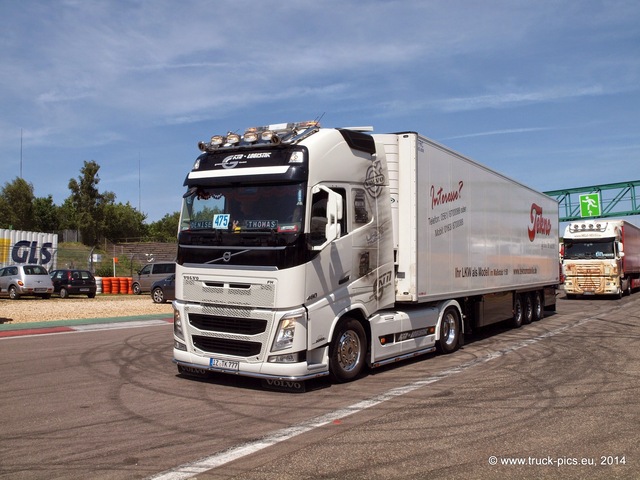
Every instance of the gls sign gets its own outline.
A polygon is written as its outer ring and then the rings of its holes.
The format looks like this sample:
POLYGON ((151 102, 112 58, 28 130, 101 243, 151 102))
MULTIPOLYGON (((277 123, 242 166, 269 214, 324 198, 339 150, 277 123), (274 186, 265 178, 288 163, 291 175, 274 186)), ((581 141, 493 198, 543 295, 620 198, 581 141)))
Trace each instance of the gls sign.
POLYGON ((53 245, 52 242, 43 243, 42 247, 38 248, 38 241, 21 240, 15 243, 15 244, 11 250, 11 259, 13 263, 20 264, 24 264, 29 263, 34 264, 45 265, 51 262, 52 258, 53 245))
POLYGON ((55 268, 58 245, 58 235, 49 233, 25 231, 0 228, 0 267, 16 264, 39 264, 50 270, 55 268))

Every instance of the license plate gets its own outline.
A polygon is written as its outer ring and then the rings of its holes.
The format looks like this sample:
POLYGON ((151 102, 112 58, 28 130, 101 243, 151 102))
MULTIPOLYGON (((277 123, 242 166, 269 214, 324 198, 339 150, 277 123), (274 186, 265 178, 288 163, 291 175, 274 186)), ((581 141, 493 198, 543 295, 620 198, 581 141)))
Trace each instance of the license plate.
POLYGON ((79 291, 82 292, 88 292, 89 290, 89 288, 80 288, 79 291))
POLYGON ((228 370, 239 371, 239 362, 235 361, 226 360, 220 359, 210 358, 210 367, 214 368, 218 368, 228 370))
POLYGON ((47 292, 47 289, 45 288, 37 288, 36 287, 35 292, 47 292))

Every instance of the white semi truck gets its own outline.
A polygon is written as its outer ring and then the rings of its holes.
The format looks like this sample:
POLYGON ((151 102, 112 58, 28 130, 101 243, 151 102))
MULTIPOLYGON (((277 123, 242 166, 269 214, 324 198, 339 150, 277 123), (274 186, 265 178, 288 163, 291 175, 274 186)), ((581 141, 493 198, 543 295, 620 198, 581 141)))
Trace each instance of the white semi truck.
POLYGON ((330 375, 338 382, 356 378, 366 366, 372 368, 432 351, 453 352, 463 343, 463 334, 477 327, 508 320, 517 326, 543 317, 545 309, 554 310, 559 276, 557 202, 414 132, 372 135, 370 128, 322 128, 314 122, 248 129, 243 135, 229 133, 198 144, 202 152, 185 181, 186 190, 180 220, 174 310, 174 360, 180 372, 191 375, 211 371, 262 378, 275 385, 330 375))
POLYGON ((631 223, 621 220, 596 219, 569 223, 565 229, 562 246, 563 268, 565 279, 564 288, 568 298, 585 295, 614 295, 620 297, 625 293, 630 294, 633 289, 640 288, 640 229, 631 223))

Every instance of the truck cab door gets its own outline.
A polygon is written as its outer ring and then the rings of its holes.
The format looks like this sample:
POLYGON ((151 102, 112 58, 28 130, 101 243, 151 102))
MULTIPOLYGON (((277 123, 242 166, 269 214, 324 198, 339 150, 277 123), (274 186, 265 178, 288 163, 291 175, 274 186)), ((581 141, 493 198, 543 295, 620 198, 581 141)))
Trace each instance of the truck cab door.
POLYGON ((312 190, 313 195, 312 199, 311 220, 310 226, 311 230, 312 246, 312 250, 319 251, 323 250, 327 245, 340 237, 342 232, 341 226, 343 218, 343 210, 344 200, 342 196, 336 192, 322 185, 317 185, 312 190))
POLYGON ((326 333, 326 326, 321 326, 317 319, 332 321, 337 312, 347 307, 350 301, 349 285, 352 279, 353 253, 353 240, 351 235, 346 234, 344 209, 346 190, 342 188, 329 188, 323 185, 317 185, 312 190, 309 249, 315 253, 312 260, 307 264, 305 278, 306 303, 311 323, 310 329, 318 334, 309 340, 311 344, 322 343, 326 333))

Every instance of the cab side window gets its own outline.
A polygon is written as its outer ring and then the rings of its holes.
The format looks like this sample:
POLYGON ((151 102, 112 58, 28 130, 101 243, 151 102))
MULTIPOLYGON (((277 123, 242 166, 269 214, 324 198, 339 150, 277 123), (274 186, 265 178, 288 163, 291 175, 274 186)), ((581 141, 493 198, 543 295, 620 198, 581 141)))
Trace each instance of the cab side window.
POLYGON ((371 218, 370 207, 367 196, 364 189, 358 188, 352 189, 353 207, 353 216, 352 216, 354 224, 364 224, 368 223, 371 218))

